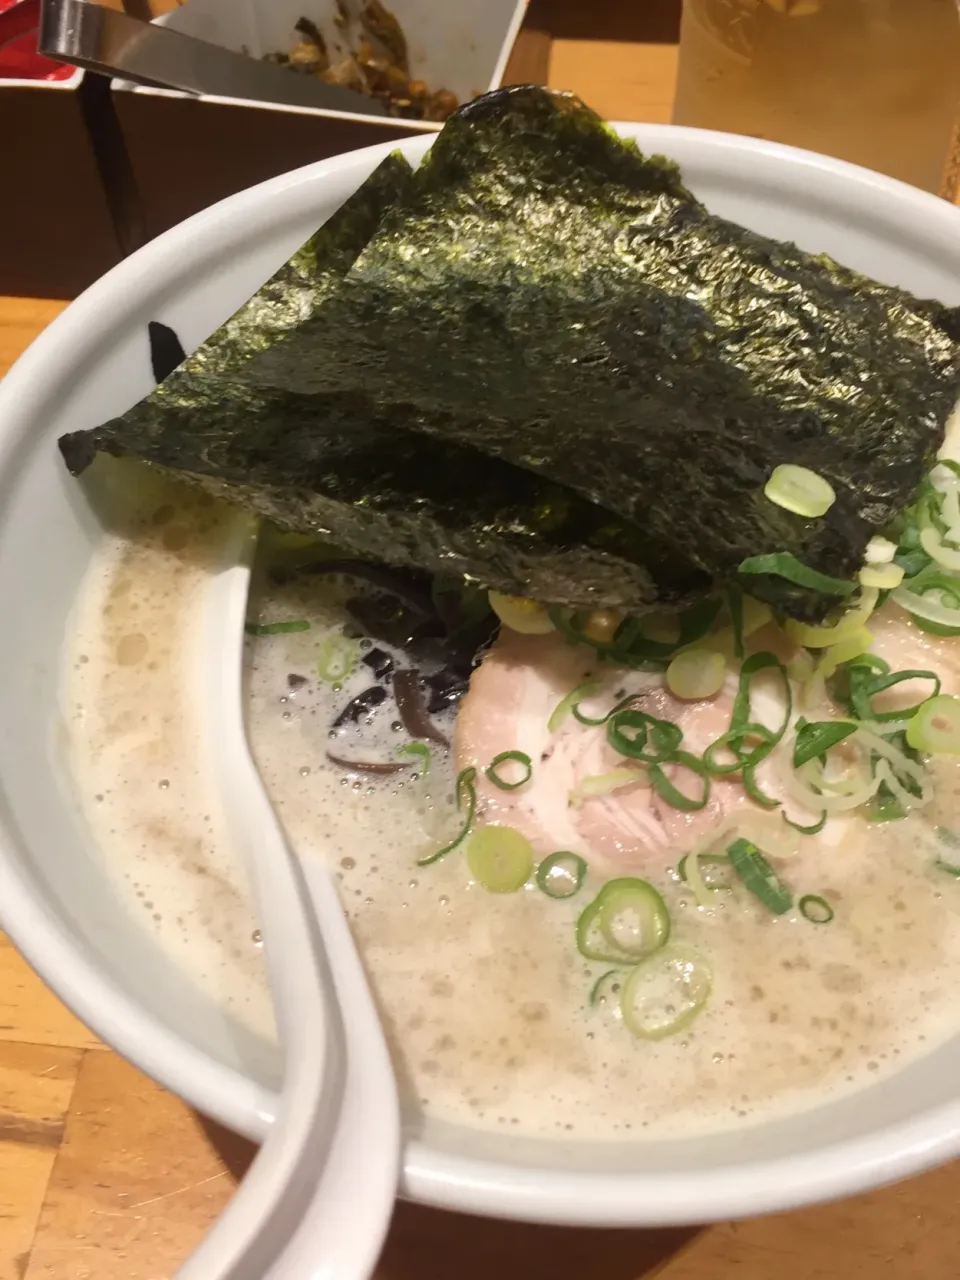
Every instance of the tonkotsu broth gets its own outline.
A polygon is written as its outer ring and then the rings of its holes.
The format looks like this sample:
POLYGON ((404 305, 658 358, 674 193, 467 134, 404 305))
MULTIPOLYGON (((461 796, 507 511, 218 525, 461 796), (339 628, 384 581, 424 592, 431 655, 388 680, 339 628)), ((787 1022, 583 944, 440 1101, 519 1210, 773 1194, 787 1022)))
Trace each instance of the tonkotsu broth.
MULTIPOLYGON (((326 762, 330 725, 349 698, 374 682, 368 670, 352 675, 341 690, 315 678, 317 649, 328 628, 343 626, 345 586, 338 580, 299 578, 278 586, 261 573, 251 616, 310 620, 310 631, 247 639, 247 717, 254 755, 293 844, 303 857, 323 857, 334 868, 380 1002, 410 1106, 452 1121, 526 1133, 595 1137, 707 1131, 794 1111, 869 1082, 959 1029, 954 992, 960 980, 960 885, 933 872, 929 830, 958 807, 955 765, 937 765, 938 797, 923 815, 880 826, 856 819, 803 842, 802 852, 782 869, 806 891, 827 894, 837 910, 830 926, 770 914, 744 894, 728 894, 712 911, 699 910, 670 865, 636 867, 662 891, 673 919, 673 938, 708 955, 714 974, 712 999, 688 1030, 658 1042, 638 1041, 616 1019, 613 1000, 591 1008, 588 992, 607 966, 585 962, 573 943, 575 918, 609 876, 631 871, 593 868, 579 895, 553 902, 531 884, 518 893, 493 895, 471 881, 461 849, 422 869, 415 858, 437 843, 436 815, 449 808, 454 768, 435 753, 432 811, 419 778, 350 776, 326 762)), ((228 519, 220 508, 172 483, 152 490, 140 513, 109 539, 92 567, 76 608, 64 667, 74 775, 88 821, 132 907, 186 969, 255 1029, 273 1034, 245 877, 229 847, 200 754, 189 663, 208 565, 215 561, 228 519)), ((354 758, 392 759, 405 739, 389 697, 342 751, 354 758)))

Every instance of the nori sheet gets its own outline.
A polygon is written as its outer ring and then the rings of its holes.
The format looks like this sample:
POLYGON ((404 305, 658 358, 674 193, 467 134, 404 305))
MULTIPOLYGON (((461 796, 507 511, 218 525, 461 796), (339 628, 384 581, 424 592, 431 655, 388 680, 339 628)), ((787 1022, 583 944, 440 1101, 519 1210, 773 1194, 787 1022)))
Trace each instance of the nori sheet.
MULTIPOLYGON (((402 199, 392 206, 342 282, 287 340, 254 356, 240 374, 257 385, 304 393, 365 390, 387 414, 413 407, 416 429, 466 444, 576 489, 720 582, 731 581, 745 557, 786 550, 819 572, 848 580, 856 574, 868 539, 907 506, 938 445, 960 387, 958 314, 712 215, 684 188, 677 166, 662 157, 645 159, 574 97, 528 86, 495 91, 462 108, 446 125, 402 199), (808 521, 769 502, 762 490, 775 465, 790 462, 810 467, 831 481, 838 499, 824 518, 808 521)), ((774 578, 750 576, 742 585, 792 615, 818 621, 836 600, 774 578)))
POLYGON ((707 576, 672 563, 653 562, 640 534, 568 490, 494 459, 398 426, 395 414, 384 421, 364 396, 306 396, 257 390, 180 370, 125 416, 97 429, 64 436, 59 444, 72 472, 81 473, 100 450, 120 456, 128 453, 172 469, 212 492, 258 511, 283 527, 328 536, 356 555, 390 564, 471 577, 482 585, 578 608, 607 605, 629 610, 654 604, 687 604, 709 588, 707 576), (211 394, 211 380, 230 407, 226 420, 223 401, 211 394))
POLYGON ((374 233, 387 207, 402 197, 413 179, 413 171, 401 153, 391 153, 352 196, 299 248, 259 290, 189 356, 182 366, 183 372, 217 374, 233 371, 253 356, 289 338, 292 332, 315 314, 332 288, 340 281, 374 233))
MULTIPOLYGON (((361 395, 307 397, 243 385, 235 377, 252 355, 286 340, 297 325, 316 312, 374 232, 386 209, 408 191, 413 172, 403 157, 394 153, 260 290, 137 406, 97 429, 66 434, 58 443, 71 473, 80 475, 100 451, 137 456, 172 470, 293 530, 330 535, 354 554, 394 564, 468 575, 487 586, 574 606, 608 605, 639 610, 658 604, 687 604, 708 589, 704 573, 649 545, 636 530, 560 486, 456 444, 441 444, 409 429, 402 411, 381 422, 375 407, 361 395)), ((164 355, 175 349, 176 336, 169 330, 164 355)))

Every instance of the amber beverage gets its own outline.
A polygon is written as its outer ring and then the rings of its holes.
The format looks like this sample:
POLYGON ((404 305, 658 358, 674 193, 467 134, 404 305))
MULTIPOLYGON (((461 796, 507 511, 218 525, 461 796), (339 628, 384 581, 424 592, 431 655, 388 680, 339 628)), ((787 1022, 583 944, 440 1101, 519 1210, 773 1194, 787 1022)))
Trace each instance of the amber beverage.
POLYGON ((955 127, 960 103, 960 15, 955 0, 684 0, 678 82, 673 122, 772 139, 828 154, 892 175, 926 190, 952 196, 956 165, 947 163, 956 145, 955 127))

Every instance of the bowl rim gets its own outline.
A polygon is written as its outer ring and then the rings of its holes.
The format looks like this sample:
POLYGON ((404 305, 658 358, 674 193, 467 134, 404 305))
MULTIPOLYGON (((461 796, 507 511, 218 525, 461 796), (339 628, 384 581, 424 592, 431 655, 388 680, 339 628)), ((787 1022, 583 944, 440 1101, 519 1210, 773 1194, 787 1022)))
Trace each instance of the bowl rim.
MULTIPOLYGON (((438 1207, 524 1221, 607 1226, 669 1226, 767 1213, 844 1196, 906 1177, 960 1154, 960 1093, 956 1100, 904 1121, 807 1152, 758 1160, 735 1169, 674 1173, 593 1173, 521 1167, 443 1152, 416 1138, 406 1142, 401 1191, 407 1198, 438 1207)), ((275 1113, 276 1096, 237 1071, 206 1056, 127 995, 46 911, 42 889, 28 877, 6 833, 0 828, 0 918, 17 947, 55 993, 108 1044, 198 1110, 254 1140, 262 1140, 275 1113)), ((376 145, 336 156, 279 176, 221 201, 162 234, 111 270, 66 308, 35 340, 0 383, 0 488, 37 419, 55 368, 86 350, 92 354, 123 299, 163 288, 168 261, 203 258, 237 230, 250 206, 282 202, 294 193, 313 190, 327 178, 355 169, 366 173, 393 149, 419 158, 433 139, 424 137, 376 145)), ((677 142, 719 155, 734 172, 761 160, 802 172, 811 185, 858 187, 865 201, 882 198, 923 223, 941 222, 944 232, 960 237, 960 208, 894 180, 840 161, 762 140, 667 125, 614 123, 616 130, 650 151, 667 151, 677 142)))

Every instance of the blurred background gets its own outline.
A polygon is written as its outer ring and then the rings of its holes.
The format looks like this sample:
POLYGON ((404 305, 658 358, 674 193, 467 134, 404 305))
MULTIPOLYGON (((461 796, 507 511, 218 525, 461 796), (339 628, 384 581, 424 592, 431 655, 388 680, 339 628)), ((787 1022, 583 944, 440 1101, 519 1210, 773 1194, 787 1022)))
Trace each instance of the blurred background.
MULTIPOLYGON (((373 124, 302 107, 287 108, 145 88, 62 65, 35 55, 40 0, 0 0, 0 295, 72 298, 124 255, 192 213, 254 183, 328 155, 422 130, 423 123, 388 117, 373 124)), ((573 89, 607 118, 666 120, 670 116, 680 23, 680 0, 615 0, 600 6, 576 0, 534 0, 530 3, 400 0, 389 8, 400 18, 414 65, 425 50, 450 80, 468 64, 479 83, 464 82, 461 98, 491 87, 490 73, 501 63, 500 83, 541 82, 573 89), (516 36, 510 26, 518 11, 522 24, 516 36)), ((299 16, 321 25, 338 16, 334 0, 212 0, 107 0, 107 6, 143 20, 159 19, 243 53, 284 55, 306 42, 293 27, 299 16)), ((447 87, 440 82, 428 86, 432 93, 447 87)))
POLYGON ((499 85, 539 83, 573 91, 608 120, 667 121, 770 138, 851 160, 954 199, 958 164, 957 104, 960 93, 960 14, 956 0, 509 0, 104 0, 0 0, 0 157, 4 166, 0 211, 0 295, 63 299, 73 297, 123 256, 193 213, 254 183, 341 151, 438 129, 455 106, 499 85), (70 64, 120 70, 112 78, 70 64))

